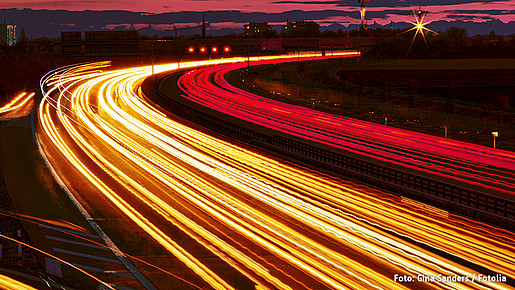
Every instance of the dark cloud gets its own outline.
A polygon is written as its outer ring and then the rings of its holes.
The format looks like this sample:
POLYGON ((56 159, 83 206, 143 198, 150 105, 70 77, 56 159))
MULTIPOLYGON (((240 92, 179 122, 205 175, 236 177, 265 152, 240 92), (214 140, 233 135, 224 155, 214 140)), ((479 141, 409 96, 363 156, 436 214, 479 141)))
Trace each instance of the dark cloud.
POLYGON ((330 4, 338 5, 342 2, 340 1, 301 1, 288 0, 284 1, 275 1, 271 3, 278 4, 311 4, 309 5, 318 4, 326 4, 332 5, 330 4))
MULTIPOLYGON (((75 11, 53 10, 9 9, 0 9, 0 19, 11 19, 29 35, 36 37, 42 36, 59 37, 61 30, 65 29, 78 31, 95 30, 104 30, 116 27, 121 29, 125 27, 140 28, 140 33, 149 35, 160 34, 171 34, 155 28, 161 25, 173 25, 183 23, 201 22, 203 13, 208 23, 225 23, 229 21, 239 24, 255 22, 283 23, 287 21, 308 20, 317 21, 321 23, 336 23, 341 24, 359 23, 359 12, 346 9, 338 9, 318 11, 309 11, 295 10, 276 13, 229 11, 216 11, 196 12, 189 11, 158 13, 144 13, 124 11, 75 11)), ((471 31, 471 35, 495 30, 499 34, 509 35, 515 31, 515 21, 506 23, 496 20, 488 23, 477 23, 476 27, 469 23, 460 24, 471 31)), ((389 19, 381 23, 393 21, 398 23, 413 21, 413 15, 404 15, 406 11, 399 8, 376 11, 367 11, 367 18, 370 26, 374 20, 389 19)), ((500 14, 508 18, 514 11, 498 10, 487 10, 485 11, 460 11, 456 13, 442 13, 446 16, 456 15, 445 19, 457 19, 451 23, 467 19, 473 20, 480 19, 489 20, 500 14)), ((441 26, 437 21, 430 28, 436 31, 445 31, 451 24, 447 21, 441 22, 441 26)), ((398 29, 407 23, 395 25, 398 29)), ((234 33, 240 33, 235 28, 234 33)))
MULTIPOLYGON (((449 6, 461 4, 474 3, 489 3, 497 0, 485 0, 481 1, 475 0, 456 0, 452 1, 446 0, 432 0, 429 2, 426 0, 375 0, 366 3, 366 7, 383 7, 392 8, 401 7, 424 6, 444 6, 448 5, 449 6)), ((289 0, 278 0, 271 3, 280 4, 306 4, 310 5, 323 4, 333 4, 337 6, 352 7, 359 7, 360 5, 358 1, 347 0, 343 1, 311 1, 289 0)))
MULTIPOLYGON (((35 3, 36 2, 30 1, 16 1, 15 4, 16 7, 69 7, 74 5, 78 2, 77 1, 63 0, 59 1, 39 1, 35 3)), ((80 3, 94 5, 104 1, 102 0, 85 0, 80 3)), ((0 1, 0 4, 8 6, 15 5, 10 3, 11 1, 8 2, 7 1, 0 1), (2 3, 2 2, 6 2, 8 3, 2 3)))
POLYGON ((514 14, 515 12, 515 10, 447 10, 443 12, 445 13, 454 14, 454 15, 461 14, 475 14, 482 13, 480 14, 499 15, 514 14))
POLYGON ((470 15, 456 14, 452 14, 454 15, 448 15, 448 18, 453 19, 470 20, 477 19, 491 20, 496 19, 490 16, 486 16, 470 15))
POLYGON ((473 19, 477 18, 477 16, 471 15, 454 14, 453 15, 449 15, 446 17, 453 19, 463 19, 461 20, 473 19))

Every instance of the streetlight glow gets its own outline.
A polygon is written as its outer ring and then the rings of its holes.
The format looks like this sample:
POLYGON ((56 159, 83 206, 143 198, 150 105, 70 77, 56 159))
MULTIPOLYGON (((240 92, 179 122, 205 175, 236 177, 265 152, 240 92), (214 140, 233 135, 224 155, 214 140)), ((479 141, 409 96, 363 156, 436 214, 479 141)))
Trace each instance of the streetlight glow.
POLYGON ((421 34, 423 38, 427 48, 429 49, 429 48, 426 37, 425 36, 424 30, 427 31, 435 33, 437 33, 424 26, 428 24, 431 22, 425 22, 424 20, 427 13, 427 11, 422 11, 422 10, 419 6, 419 11, 417 12, 416 13, 413 9, 413 14, 415 17, 415 21, 417 22, 411 22, 412 25, 413 23, 413 28, 410 29, 402 33, 406 33, 410 31, 415 30, 415 34, 413 37, 412 41, 408 50, 406 54, 406 58, 407 57, 416 38, 419 33, 421 34))

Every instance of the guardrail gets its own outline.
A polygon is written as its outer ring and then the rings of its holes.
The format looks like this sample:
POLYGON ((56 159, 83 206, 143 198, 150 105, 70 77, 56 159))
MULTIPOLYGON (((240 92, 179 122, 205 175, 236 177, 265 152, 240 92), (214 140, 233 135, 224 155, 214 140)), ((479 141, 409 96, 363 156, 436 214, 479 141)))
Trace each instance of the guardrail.
MULTIPOLYGON (((221 134, 247 142, 253 145, 318 168, 330 173, 348 177, 411 199, 417 200, 437 208, 478 220, 510 230, 515 230, 515 200, 505 197, 470 189, 465 186, 444 181, 424 176, 353 156, 342 150, 302 139, 229 116, 186 100, 179 95, 169 96, 162 93, 158 87, 152 84, 153 80, 147 79, 142 86, 144 94, 166 109, 192 122, 221 134)), ((163 75, 154 80, 156 85, 169 76, 163 75)))

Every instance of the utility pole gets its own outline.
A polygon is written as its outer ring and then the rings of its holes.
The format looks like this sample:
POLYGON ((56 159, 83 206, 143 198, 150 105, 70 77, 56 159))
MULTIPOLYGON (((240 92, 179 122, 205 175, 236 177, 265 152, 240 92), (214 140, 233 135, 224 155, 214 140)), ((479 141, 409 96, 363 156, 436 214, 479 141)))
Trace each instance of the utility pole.
POLYGON ((202 28, 202 38, 205 38, 206 37, 206 33, 205 20, 204 13, 203 13, 202 28))
POLYGON ((248 70, 250 73, 250 45, 248 42, 247 47, 247 62, 248 70))
POLYGON ((152 38, 151 47, 152 64, 152 75, 154 75, 154 38, 152 38))
POLYGON ((298 40, 297 42, 297 48, 298 62, 300 62, 300 46, 298 40))
POLYGON ((369 0, 358 0, 361 5, 360 9, 361 23, 360 32, 363 33, 364 33, 366 27, 365 26, 365 13, 366 11, 365 6, 365 2, 371 1, 369 0))

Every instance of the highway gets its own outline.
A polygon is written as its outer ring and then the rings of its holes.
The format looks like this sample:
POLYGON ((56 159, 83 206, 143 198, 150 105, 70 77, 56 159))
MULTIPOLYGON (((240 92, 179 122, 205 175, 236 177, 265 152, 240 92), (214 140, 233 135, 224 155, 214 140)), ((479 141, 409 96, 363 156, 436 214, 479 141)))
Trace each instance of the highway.
MULTIPOLYGON (((292 135, 334 147, 389 164, 409 169, 424 175, 439 178, 451 179, 459 183, 472 185, 476 188, 485 189, 489 192, 501 193, 512 195, 515 191, 515 153, 434 136, 334 115, 307 108, 275 101, 240 89, 228 83, 226 77, 232 71, 244 68, 246 64, 231 64, 222 66, 200 68, 183 75, 176 84, 183 90, 183 97, 207 107, 238 118, 292 135)), ((263 60, 260 64, 267 64, 263 60)))
MULTIPOLYGON (((156 273, 144 268, 142 272, 156 288, 169 288, 172 279, 176 288, 254 289, 399 289, 416 287, 434 289, 512 289, 515 276, 515 244, 512 233, 447 213, 422 208, 416 203, 361 185, 326 175, 253 150, 235 140, 230 142, 164 111, 147 99, 141 92, 141 82, 151 75, 152 68, 145 67, 111 70, 108 63, 93 63, 66 67, 50 72, 41 81, 44 97, 38 108, 37 140, 41 153, 45 156, 62 186, 69 189, 123 252, 145 259, 145 253, 167 253, 168 259, 152 260, 155 266, 167 270, 156 273), (496 278, 507 283, 486 281, 478 276, 496 278), (459 278, 470 281, 452 282, 459 278), (433 281, 417 282, 418 278, 433 281), (415 279, 404 283, 402 279, 415 279)), ((240 58, 187 63, 181 63, 181 68, 246 61, 240 58)), ((156 73, 177 69, 177 64, 155 66, 156 73)), ((313 56, 290 56, 284 61, 313 56)), ((140 286, 150 288, 144 281, 140 286)))

